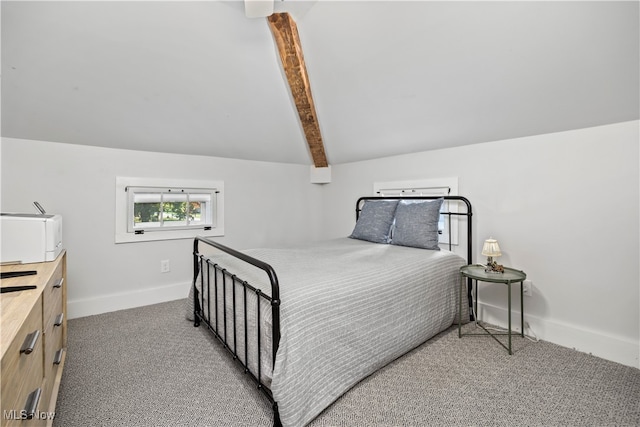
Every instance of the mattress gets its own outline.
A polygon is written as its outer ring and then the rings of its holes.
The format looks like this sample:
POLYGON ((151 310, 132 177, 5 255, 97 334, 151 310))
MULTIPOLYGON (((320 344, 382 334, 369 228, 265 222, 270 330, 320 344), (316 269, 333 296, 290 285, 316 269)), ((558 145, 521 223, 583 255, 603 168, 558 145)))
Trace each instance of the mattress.
MULTIPOLYGON (((427 250, 341 238, 296 248, 247 250, 243 252, 271 265, 276 272, 280 285, 281 339, 273 370, 270 347, 263 349, 260 357, 261 377, 267 382, 278 405, 283 426, 303 426, 359 381, 452 325, 458 319, 460 268, 467 261, 452 252, 427 250)), ((265 272, 222 254, 214 258, 217 263, 269 295, 270 286, 265 272)), ((244 306, 240 299, 234 316, 231 304, 226 305, 228 332, 235 319, 242 331, 245 316, 237 314, 244 306)), ((219 309, 219 326, 223 306, 220 298, 216 301, 213 293, 206 298, 205 309, 219 309)), ((244 334, 232 338, 227 331, 227 343, 240 349, 239 354, 244 354, 244 334)), ((271 313, 269 303, 264 303, 260 310, 261 323, 270 325, 271 313)), ((261 342, 270 344, 271 328, 262 326, 260 334, 261 342)), ((258 316, 248 308, 247 319, 250 329, 256 324, 258 316)), ((256 356, 249 355, 249 365, 254 375, 258 365, 256 356)), ((258 335, 254 329, 247 340, 251 350, 258 335)), ((247 298, 248 307, 256 303, 254 295, 247 298)), ((468 320, 468 313, 463 313, 463 318, 468 320)))

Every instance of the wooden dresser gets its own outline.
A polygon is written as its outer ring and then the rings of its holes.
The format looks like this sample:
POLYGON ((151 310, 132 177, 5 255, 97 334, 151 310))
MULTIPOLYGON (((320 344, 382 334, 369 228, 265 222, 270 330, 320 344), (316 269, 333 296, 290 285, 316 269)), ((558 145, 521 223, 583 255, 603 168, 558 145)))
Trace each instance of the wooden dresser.
POLYGON ((50 262, 1 266, 1 272, 36 271, 38 274, 6 279, 2 279, 2 287, 29 285, 37 285, 36 289, 5 293, 0 295, 1 313, 0 335, 1 339, 1 371, 0 426, 45 426, 52 425, 58 391, 65 359, 66 343, 66 254, 64 250, 55 260, 50 262))

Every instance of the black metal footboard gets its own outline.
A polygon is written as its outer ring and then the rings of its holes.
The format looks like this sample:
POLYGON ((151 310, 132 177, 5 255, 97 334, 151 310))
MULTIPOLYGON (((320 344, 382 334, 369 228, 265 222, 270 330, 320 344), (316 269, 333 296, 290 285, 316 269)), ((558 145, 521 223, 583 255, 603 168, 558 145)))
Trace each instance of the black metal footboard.
POLYGON ((204 323, 211 332, 232 355, 234 360, 243 366, 244 372, 250 376, 257 384, 258 389, 262 391, 272 403, 274 412, 274 426, 281 426, 277 404, 274 400, 270 389, 263 380, 262 365, 262 350, 266 344, 262 340, 261 306, 265 300, 271 308, 272 321, 271 342, 271 359, 274 364, 280 340, 280 304, 278 279, 272 267, 266 263, 206 238, 195 237, 193 250, 194 262, 193 290, 194 300, 194 327, 204 323), (200 252, 199 247, 200 242, 232 256, 264 271, 269 279, 271 289, 270 296, 211 260, 200 252), (248 318, 253 311, 256 321, 256 345, 250 350, 249 334, 255 332, 248 329, 248 318), (249 361, 252 354, 257 363, 256 368, 251 369, 249 361), (255 304, 248 303, 250 293, 256 295, 255 304), (212 302, 215 308, 213 315, 211 311, 212 302), (238 348, 239 339, 242 344, 242 349, 238 348), (231 312, 231 320, 227 312, 228 308, 231 312), (222 313, 218 312, 221 305, 222 313))

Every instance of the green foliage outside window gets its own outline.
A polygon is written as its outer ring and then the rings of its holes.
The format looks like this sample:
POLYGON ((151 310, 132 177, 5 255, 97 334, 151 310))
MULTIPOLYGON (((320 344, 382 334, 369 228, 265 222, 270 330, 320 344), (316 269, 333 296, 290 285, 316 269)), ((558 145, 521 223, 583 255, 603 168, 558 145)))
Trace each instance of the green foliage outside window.
POLYGON ((157 222, 159 221, 160 207, 160 203, 134 203, 134 223, 142 223, 157 222))
POLYGON ((185 221, 187 217, 187 205, 189 206, 189 221, 199 221, 201 214, 201 202, 191 202, 187 204, 187 202, 166 202, 162 203, 157 202, 153 203, 134 203, 134 223, 148 223, 159 222, 161 213, 160 208, 162 204, 162 221, 185 221))

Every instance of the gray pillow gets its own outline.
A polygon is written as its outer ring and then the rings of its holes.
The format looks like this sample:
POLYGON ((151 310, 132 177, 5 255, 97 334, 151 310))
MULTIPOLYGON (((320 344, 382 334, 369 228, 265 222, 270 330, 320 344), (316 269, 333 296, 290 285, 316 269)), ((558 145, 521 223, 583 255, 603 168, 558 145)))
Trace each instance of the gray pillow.
POLYGON ((443 198, 440 199, 417 201, 402 200, 398 205, 395 214, 395 222, 391 244, 405 246, 435 250, 440 250, 438 243, 439 239, 438 228, 438 224, 443 198))
POLYGON ((398 200, 366 200, 361 210, 358 220, 352 233, 349 237, 356 239, 364 240, 376 243, 389 243, 390 237, 391 227, 393 223, 395 211, 398 204, 398 200))

